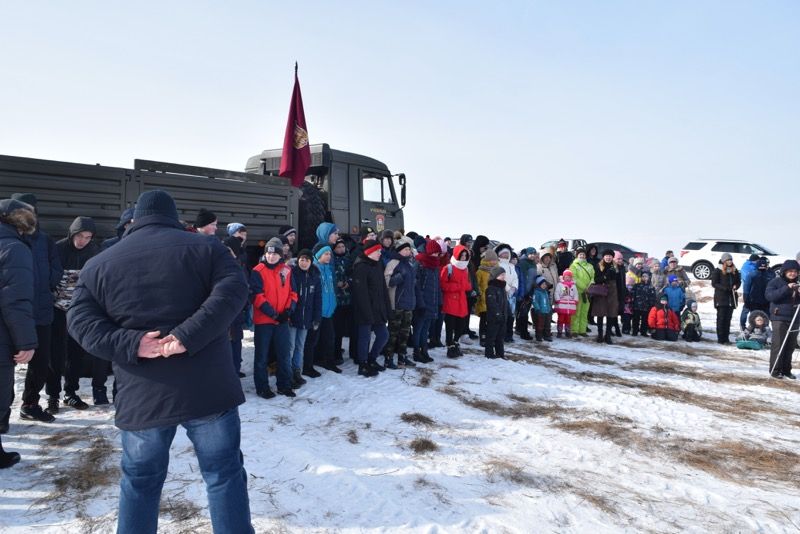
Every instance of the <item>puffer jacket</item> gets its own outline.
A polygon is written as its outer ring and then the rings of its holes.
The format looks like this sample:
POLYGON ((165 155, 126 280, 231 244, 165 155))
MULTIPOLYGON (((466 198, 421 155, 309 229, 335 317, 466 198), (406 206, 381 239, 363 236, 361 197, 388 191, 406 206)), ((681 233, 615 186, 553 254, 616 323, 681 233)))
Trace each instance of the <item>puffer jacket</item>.
POLYGON ((751 276, 757 272, 757 261, 746 260, 740 269, 741 283, 742 281, 743 296, 747 297, 750 291, 750 286, 751 276))
POLYGON ((0 222, 0 366, 14 366, 13 355, 22 350, 34 349, 38 346, 33 307, 34 299, 34 287, 33 258, 30 248, 12 225, 0 222))
POLYGON ((654 306, 650 311, 648 315, 648 326, 652 329, 666 329, 678 332, 680 329, 680 325, 678 317, 668 306, 666 307, 654 306))
POLYGON ((420 264, 417 274, 417 286, 418 292, 417 305, 417 309, 421 311, 423 317, 427 319, 433 319, 438 316, 442 303, 442 294, 439 281, 439 267, 434 268, 420 264))
POLYGON ((63 271, 54 241, 49 235, 38 230, 26 239, 30 245, 33 258, 34 270, 34 315, 37 326, 48 325, 53 322, 54 314, 54 299, 53 294, 62 278, 63 271))
POLYGON ((763 346, 767 344, 771 335, 771 330, 769 326, 769 318, 766 313, 759 310, 749 312, 746 326, 742 337, 746 340, 760 342, 763 346), (755 320, 758 316, 764 319, 764 324, 760 327, 755 325, 755 320))
POLYGON ((712 274, 711 283, 715 290, 714 295, 714 304, 716 308, 721 307, 731 307, 736 308, 738 304, 738 296, 735 291, 740 287, 741 283, 740 272, 734 267, 732 272, 724 273, 720 268, 716 268, 712 274))
POLYGON ((386 285, 383 275, 383 266, 380 260, 376 261, 367 257, 362 253, 360 257, 356 259, 353 269, 353 284, 351 293, 353 300, 355 325, 368 325, 384 324, 388 321, 390 306, 386 285))
POLYGON ((681 321, 681 330, 685 331, 688 326, 693 325, 697 333, 702 334, 702 328, 701 321, 700 317, 698 313, 692 311, 689 305, 683 312, 680 317, 681 321))
POLYGON ((640 282, 633 287, 633 310, 640 312, 648 312, 657 303, 657 293, 655 287, 648 283, 647 284, 640 282))
POLYGON ((539 314, 548 314, 552 313, 552 304, 551 304, 549 291, 538 287, 534 290, 533 301, 533 309, 539 314))
POLYGON ((492 262, 482 259, 479 269, 476 273, 478 296, 475 306, 474 311, 478 315, 487 311, 485 294, 490 278, 490 271, 496 264, 496 262, 492 262))
MULTIPOLYGON (((456 259, 461 253, 466 248, 458 244, 455 248, 449 264, 441 268, 439 280, 443 295, 443 300, 442 311, 446 314, 458 317, 466 317, 469 313, 467 302, 466 293, 472 290, 468 275, 467 266, 468 260, 459 261, 456 259)), ((512 272, 514 267, 509 263, 512 272)), ((508 295, 508 286, 506 286, 506 291, 508 295)))
POLYGON ((578 301, 578 293, 574 282, 566 282, 560 281, 555 287, 555 311, 560 314, 573 315, 576 313, 578 301))
POLYGON ((554 297, 555 288, 559 281, 559 276, 557 266, 551 261, 549 265, 545 266, 544 263, 540 263, 539 268, 539 274, 548 282, 549 286, 549 290, 551 298, 555 298, 554 297))
POLYGON ((674 287, 670 285, 664 288, 663 293, 668 297, 668 304, 671 309, 677 313, 680 313, 686 302, 685 293, 684 289, 680 286, 674 287))
POLYGON ((338 305, 335 288, 335 278, 334 269, 332 262, 327 264, 320 263, 317 259, 313 264, 319 269, 321 277, 321 291, 322 303, 321 314, 323 318, 332 318, 338 305))
POLYGON ((534 285, 535 280, 539 274, 539 268, 535 262, 530 260, 526 257, 523 257, 519 260, 518 265, 524 277, 524 284, 520 284, 521 288, 524 292, 524 297, 532 297, 535 288, 534 285))
POLYGON ((281 261, 272 266, 264 261, 255 266, 250 275, 250 293, 253 306, 253 321, 255 325, 270 324, 278 324, 277 316, 288 309, 289 315, 296 308, 298 298, 297 293, 293 292, 291 279, 292 269, 281 261))
POLYGON ((289 318, 290 325, 295 328, 304 329, 311 329, 314 322, 319 323, 322 315, 322 304, 321 275, 320 271, 315 265, 311 265, 307 271, 296 265, 291 268, 291 289, 297 296, 297 302, 289 318))
POLYGON ((595 272, 594 267, 585 260, 576 259, 571 265, 569 269, 573 274, 573 278, 579 294, 583 294, 591 283, 593 283, 595 278, 595 272))
POLYGON ((395 251, 390 252, 391 259, 387 264, 384 271, 384 278, 386 282, 390 305, 392 310, 396 310, 413 311, 417 307, 416 300, 416 288, 417 268, 416 263, 411 261, 412 257, 404 257, 395 251))
POLYGON ((496 324, 505 324, 508 316, 510 315, 510 308, 506 294, 505 288, 506 284, 503 280, 491 280, 487 286, 486 303, 487 309, 486 314, 486 318, 488 322, 496 324))
POLYGON ((750 286, 748 292, 744 294, 746 306, 751 309, 763 309, 767 310, 769 306, 769 301, 766 297, 766 289, 770 281, 776 277, 775 273, 770 269, 758 270, 749 277, 749 282, 750 286))
MULTIPOLYGON (((770 281, 767 286, 766 293, 766 297, 770 304, 770 317, 771 321, 791 322, 794 316, 797 306, 800 305, 800 293, 791 290, 788 286, 788 282, 784 276, 779 276, 770 281)), ((795 323, 794 328, 798 328, 795 323)))
POLYGON ((351 278, 352 272, 352 261, 348 254, 338 255, 333 253, 333 261, 335 277, 336 298, 338 306, 345 306, 351 303, 350 287, 352 282, 351 278))

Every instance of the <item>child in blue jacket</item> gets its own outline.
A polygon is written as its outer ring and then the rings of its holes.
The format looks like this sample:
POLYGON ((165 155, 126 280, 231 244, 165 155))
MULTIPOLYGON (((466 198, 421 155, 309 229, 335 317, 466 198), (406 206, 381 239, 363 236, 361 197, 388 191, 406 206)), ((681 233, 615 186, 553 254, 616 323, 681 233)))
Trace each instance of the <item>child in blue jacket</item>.
POLYGON ((663 290, 663 294, 667 296, 668 300, 668 305, 679 317, 682 310, 686 303, 685 292, 684 288, 680 286, 678 278, 674 275, 670 275, 668 278, 668 285, 663 290))
POLYGON ((546 279, 541 275, 536 278, 533 299, 533 307, 536 319, 535 330, 535 337, 536 341, 545 341, 552 342, 551 325, 552 312, 553 310, 549 292, 550 286, 546 279))

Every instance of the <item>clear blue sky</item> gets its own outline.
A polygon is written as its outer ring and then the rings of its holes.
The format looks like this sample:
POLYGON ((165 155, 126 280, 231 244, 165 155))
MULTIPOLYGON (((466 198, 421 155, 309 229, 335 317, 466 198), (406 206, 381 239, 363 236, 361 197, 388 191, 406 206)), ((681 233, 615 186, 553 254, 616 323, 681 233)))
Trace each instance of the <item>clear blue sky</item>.
POLYGON ((800 1, 649 2, 347 2, 37 2, 20 0, 0 2, 0 153, 130 167, 135 157, 236 169, 260 149, 281 147, 292 84, 292 66, 298 60, 311 141, 369 155, 408 175, 407 229, 434 234, 483 233, 521 247, 564 236, 620 242, 659 256, 699 235, 753 239, 793 256, 800 246, 797 236, 800 169, 800 1))

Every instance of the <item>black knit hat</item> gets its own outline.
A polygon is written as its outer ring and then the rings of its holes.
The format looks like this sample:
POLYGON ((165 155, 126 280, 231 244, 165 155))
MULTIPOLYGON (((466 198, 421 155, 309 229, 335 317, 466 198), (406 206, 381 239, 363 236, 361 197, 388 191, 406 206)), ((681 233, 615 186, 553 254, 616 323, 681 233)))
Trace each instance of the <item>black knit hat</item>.
POLYGON ((38 199, 35 194, 31 193, 15 193, 11 195, 11 199, 15 199, 28 204, 36 209, 38 199))
POLYGON ((365 239, 369 234, 373 234, 376 233, 374 228, 370 226, 362 226, 360 229, 360 235, 362 239, 365 239))
POLYGON ((295 227, 288 225, 282 225, 279 229, 278 233, 283 236, 287 236, 287 237, 292 234, 292 233, 297 234, 297 230, 295 227))
POLYGON ((137 220, 147 216, 154 215, 164 216, 179 221, 178 212, 173 198, 166 192, 162 190, 153 190, 142 193, 138 198, 132 219, 137 220))
POLYGON ((604 249, 601 254, 600 256, 603 257, 609 255, 613 257, 615 254, 613 250, 611 249, 604 249))
POLYGON ((201 208, 195 220, 194 228, 201 228, 206 226, 216 221, 217 221, 217 216, 212 212, 204 208, 201 208))
POLYGON ((314 257, 314 255, 311 250, 307 249, 303 249, 301 250, 300 250, 297 256, 298 259, 304 257, 308 259, 313 261, 314 257))
POLYGON ((13 199, 4 199, 0 200, 0 215, 9 215, 10 213, 19 209, 31 210, 34 207, 29 204, 20 200, 11 198, 13 199))

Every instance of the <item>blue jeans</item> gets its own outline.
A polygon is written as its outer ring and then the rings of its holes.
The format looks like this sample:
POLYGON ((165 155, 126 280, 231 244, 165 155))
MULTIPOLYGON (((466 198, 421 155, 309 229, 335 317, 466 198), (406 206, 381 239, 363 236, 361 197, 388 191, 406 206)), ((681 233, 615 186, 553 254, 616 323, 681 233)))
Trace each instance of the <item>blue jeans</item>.
POLYGON ((287 390, 291 388, 291 376, 292 378, 289 347, 289 327, 287 323, 281 324, 271 324, 255 325, 254 330, 254 382, 258 393, 269 391, 269 376, 267 366, 269 352, 272 348, 275 352, 276 360, 278 365, 277 386, 278 390, 287 390))
POLYGON ((412 330, 412 345, 417 349, 428 348, 428 338, 430 329, 433 319, 424 317, 425 313, 423 311, 420 317, 415 317, 412 330))
MULTIPOLYGON (((213 532, 238 533, 253 533, 247 488, 247 477, 240 448, 240 421, 237 407, 225 412, 181 423, 193 445, 206 486, 213 532)), ((169 464, 169 450, 178 425, 173 425, 137 431, 122 431, 122 473, 117 534, 148 534, 157 532, 160 499, 169 464)))
POLYGON ((293 371, 303 369, 303 362, 304 348, 308 331, 308 329, 297 328, 289 326, 289 352, 291 356, 291 366, 293 371))
POLYGON ((358 359, 359 363, 365 363, 367 360, 372 361, 376 361, 378 356, 388 341, 389 334, 386 325, 380 323, 375 325, 369 324, 358 326, 358 359), (374 331, 376 337, 371 350, 369 347, 371 336, 374 331))

